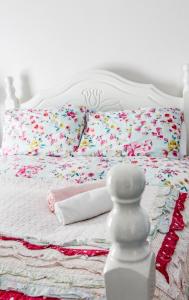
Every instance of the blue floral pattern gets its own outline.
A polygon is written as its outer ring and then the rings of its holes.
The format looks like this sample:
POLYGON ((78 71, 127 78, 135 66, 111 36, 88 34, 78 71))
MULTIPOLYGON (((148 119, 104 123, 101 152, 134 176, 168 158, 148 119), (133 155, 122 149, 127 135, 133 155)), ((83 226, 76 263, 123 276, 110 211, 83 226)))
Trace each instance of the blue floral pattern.
POLYGON ((85 107, 74 107, 68 104, 59 109, 55 110, 41 109, 15 110, 5 112, 5 122, 2 147, 3 153, 4 155, 23 154, 28 154, 33 155, 40 154, 54 156, 64 155, 73 152, 78 147, 85 122, 85 107))
POLYGON ((172 157, 179 157, 181 131, 181 127, 183 119, 183 114, 179 109, 169 108, 143 108, 145 109, 132 110, 128 110, 117 112, 90 112, 88 115, 88 122, 83 135, 78 151, 78 153, 82 155, 101 156, 137 156, 172 157))
POLYGON ((105 179, 107 174, 111 167, 119 163, 131 163, 140 166, 143 170, 145 174, 147 184, 168 186, 169 187, 175 187, 183 192, 188 191, 189 183, 189 156, 181 160, 164 158, 142 157, 143 156, 133 157, 88 157, 84 156, 74 157, 69 156, 65 157, 50 157, 21 155, 13 156, 0 156, 0 175, 2 179, 4 177, 11 181, 11 178, 17 178, 22 180, 27 179, 44 180, 49 182, 58 181, 64 183, 65 181, 78 184, 91 181, 105 179))

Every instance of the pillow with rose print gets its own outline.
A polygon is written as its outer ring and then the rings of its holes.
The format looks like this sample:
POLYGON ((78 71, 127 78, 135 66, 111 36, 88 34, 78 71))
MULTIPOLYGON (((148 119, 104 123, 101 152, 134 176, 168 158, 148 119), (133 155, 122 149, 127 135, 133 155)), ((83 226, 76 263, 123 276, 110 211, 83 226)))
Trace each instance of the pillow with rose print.
POLYGON ((4 128, 2 146, 2 153, 5 155, 23 154, 34 155, 41 154, 53 156, 59 156, 69 154, 73 152, 78 147, 85 122, 85 107, 75 107, 70 104, 65 104, 61 109, 38 109, 16 110, 9 110, 5 112, 4 128))
POLYGON ((144 156, 165 157, 179 157, 181 131, 181 127, 183 119, 183 114, 178 108, 143 108, 135 110, 128 110, 116 112, 89 112, 87 117, 88 121, 82 137, 78 151, 79 154, 97 156, 135 156, 140 155, 144 156))

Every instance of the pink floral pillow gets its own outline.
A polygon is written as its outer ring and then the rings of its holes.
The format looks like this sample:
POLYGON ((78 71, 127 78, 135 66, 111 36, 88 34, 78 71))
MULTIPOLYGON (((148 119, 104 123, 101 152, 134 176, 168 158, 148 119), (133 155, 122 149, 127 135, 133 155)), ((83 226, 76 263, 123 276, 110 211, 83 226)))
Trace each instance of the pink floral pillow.
POLYGON ((139 155, 161 157, 178 157, 179 155, 181 131, 182 119, 183 114, 179 109, 171 108, 142 108, 144 109, 128 110, 117 112, 90 112, 88 115, 88 119, 87 126, 84 131, 78 151, 79 154, 97 156, 135 156, 139 155))
POLYGON ((74 107, 68 104, 59 109, 55 110, 43 109, 13 110, 6 111, 3 136, 2 149, 2 153, 6 155, 21 154, 28 154, 33 155, 40 154, 56 156, 64 155, 72 152, 78 147, 85 122, 85 107, 74 107))

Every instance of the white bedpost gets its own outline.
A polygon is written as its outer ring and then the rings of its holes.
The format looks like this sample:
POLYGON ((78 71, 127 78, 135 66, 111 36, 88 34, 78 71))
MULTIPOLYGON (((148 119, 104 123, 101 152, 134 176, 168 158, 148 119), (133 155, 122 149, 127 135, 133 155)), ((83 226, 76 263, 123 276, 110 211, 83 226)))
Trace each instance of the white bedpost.
POLYGON ((19 109, 20 107, 20 103, 15 94, 15 89, 13 83, 13 78, 11 77, 6 77, 5 80, 6 100, 5 98, 4 108, 3 106, 2 109, 0 113, 0 147, 1 147, 3 132, 4 115, 4 111, 10 109, 19 109))
POLYGON ((112 242, 112 246, 106 262, 104 272, 107 300, 150 300, 153 298, 155 283, 155 258, 146 239, 149 233, 150 227, 149 219, 147 213, 141 208, 140 203, 141 197, 145 187, 145 177, 141 169, 135 166, 125 164, 121 164, 112 168, 109 173, 107 179, 107 184, 113 203, 113 208, 110 214, 108 222, 109 229, 112 242))
POLYGON ((189 64, 185 64, 183 67, 183 83, 184 83, 183 87, 183 91, 184 107, 184 114, 186 127, 187 145, 187 155, 189 155, 189 64))
POLYGON ((15 89, 13 83, 13 78, 11 77, 6 77, 5 80, 6 97, 5 102, 5 109, 19 109, 20 105, 19 101, 16 96, 15 93, 15 89))

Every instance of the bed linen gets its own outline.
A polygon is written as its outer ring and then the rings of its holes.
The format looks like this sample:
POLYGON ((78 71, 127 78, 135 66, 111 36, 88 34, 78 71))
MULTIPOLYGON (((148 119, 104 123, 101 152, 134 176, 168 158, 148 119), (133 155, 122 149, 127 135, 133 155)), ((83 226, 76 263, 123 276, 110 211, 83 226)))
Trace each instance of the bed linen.
POLYGON ((33 179, 36 184, 43 182, 49 183, 49 189, 53 189, 53 187, 62 187, 64 181, 70 184, 91 182, 105 178, 108 171, 114 165, 122 162, 135 164, 142 167, 145 173, 147 184, 160 185, 165 185, 169 186, 174 185, 184 191, 188 190, 189 184, 189 157, 180 160, 164 158, 142 157, 86 157, 82 156, 74 157, 69 156, 65 157, 54 157, 32 156, 23 155, 3 156, 0 155, 0 170, 1 182, 6 181, 10 181, 14 183, 21 180, 29 178, 31 182, 33 179))
POLYGON ((58 109, 43 109, 9 110, 6 111, 4 117, 3 135, 2 146, 2 151, 5 155, 24 154, 36 155, 37 154, 55 156, 65 155, 67 153, 71 153, 78 147, 85 123, 85 107, 76 107, 70 104, 66 104, 58 109))
POLYGON ((183 114, 178 108, 148 108, 150 107, 133 110, 125 110, 114 112, 89 112, 87 115, 87 125, 84 130, 78 151, 81 155, 102 156, 127 156, 139 156, 172 157, 172 158, 179 157, 180 147, 181 130, 183 119, 183 114))
MULTIPOLYGON (((35 236, 31 229, 30 235, 24 237, 25 243, 21 240, 7 239, 0 239, 0 272, 1 276, 0 289, 17 289, 29 295, 50 295, 56 297, 61 295, 63 299, 104 299, 104 284, 102 273, 106 256, 104 252, 109 246, 102 233, 105 222, 105 214, 89 221, 89 227, 85 222, 81 222, 76 225, 75 237, 73 240, 73 225, 70 225, 67 235, 62 242, 62 247, 69 247, 69 256, 67 248, 57 252, 54 247, 46 247, 50 243, 55 245, 56 235, 60 234, 62 228, 58 226, 48 233, 47 240, 38 232, 35 236), (101 251, 99 255, 91 256, 84 255, 84 251, 73 257, 74 249, 91 249, 101 251), (89 231, 91 226, 95 226, 95 233, 94 238, 89 239, 89 231), (33 251, 32 242, 45 248, 33 251)), ((32 224, 32 214, 32 207, 48 213, 53 223, 56 217, 49 213, 45 197, 47 190, 69 184, 89 182, 100 179, 104 179, 110 167, 120 162, 130 162, 141 166, 146 173, 147 184, 174 187, 184 192, 188 190, 189 166, 189 159, 177 160, 138 157, 130 158, 113 158, 79 157, 75 158, 69 157, 60 158, 54 157, 45 157, 38 156, 33 157, 23 156, 0 157, 0 200, 7 215, 0 224, 0 234, 9 237, 18 237, 22 234, 18 231, 20 223, 28 227, 32 224), (23 203, 19 205, 19 199, 25 199, 25 208, 23 211, 23 203), (14 199, 9 207, 10 199, 14 199), (42 207, 38 206, 39 202, 42 207), (26 213, 21 214, 24 210, 26 213)), ((189 233, 187 225, 180 235, 180 239, 168 270, 170 277, 170 286, 161 274, 157 271, 157 283, 156 296, 162 299, 175 299, 184 300, 184 290, 187 277, 186 273, 187 263, 186 259, 188 250, 186 237, 189 233)), ((152 244, 156 252, 163 238, 163 234, 157 234, 156 238, 152 244)), ((186 222, 189 209, 186 204, 185 215, 186 222)))

